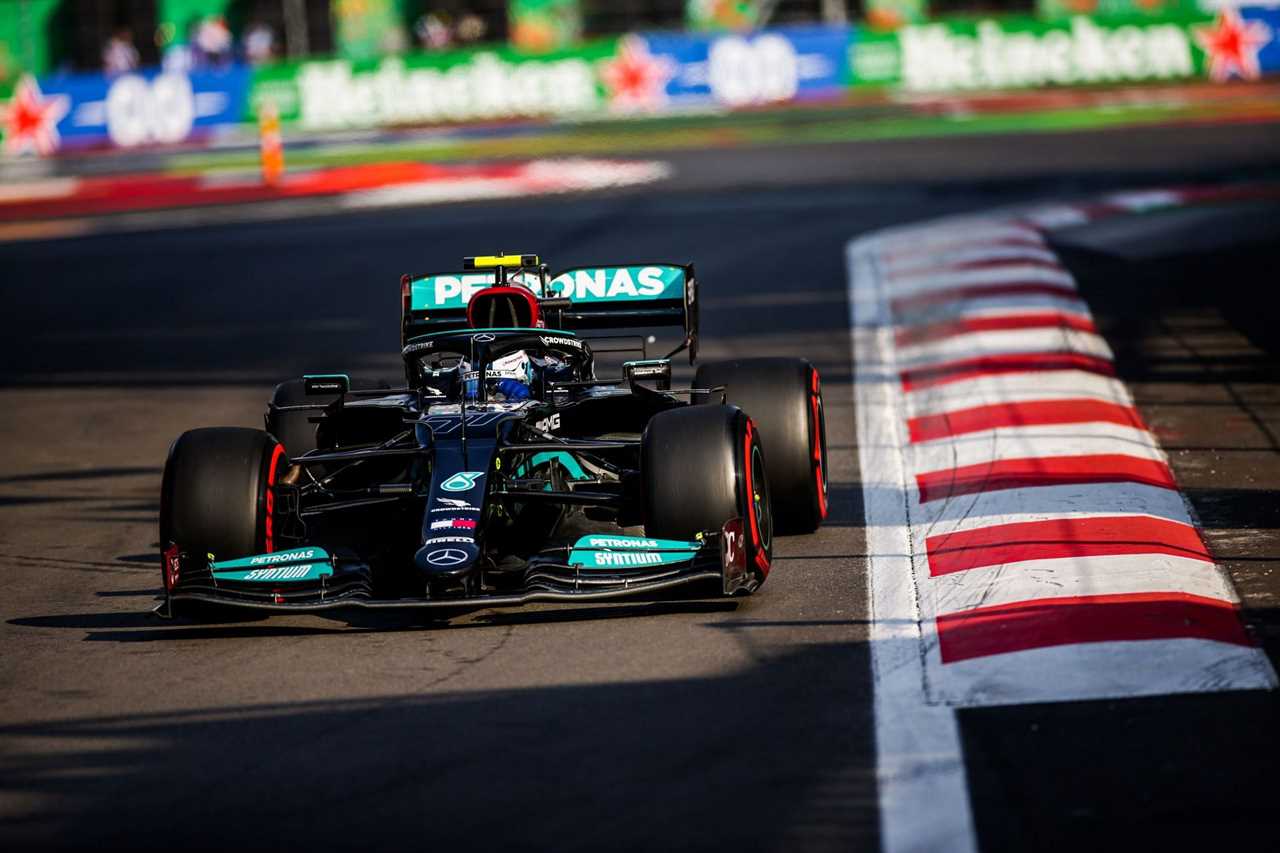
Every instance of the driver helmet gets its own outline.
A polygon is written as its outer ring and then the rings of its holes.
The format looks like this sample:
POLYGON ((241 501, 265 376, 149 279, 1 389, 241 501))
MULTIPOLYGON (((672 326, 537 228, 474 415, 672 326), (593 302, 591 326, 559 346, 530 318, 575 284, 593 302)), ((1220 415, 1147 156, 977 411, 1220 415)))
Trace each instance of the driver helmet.
MULTIPOLYGON (((501 402, 521 401, 529 399, 534 366, 533 361, 525 350, 519 350, 496 359, 490 364, 486 373, 486 383, 489 400, 501 402)), ((479 371, 471 370, 468 365, 464 370, 465 383, 464 392, 467 399, 476 399, 479 395, 479 371)))

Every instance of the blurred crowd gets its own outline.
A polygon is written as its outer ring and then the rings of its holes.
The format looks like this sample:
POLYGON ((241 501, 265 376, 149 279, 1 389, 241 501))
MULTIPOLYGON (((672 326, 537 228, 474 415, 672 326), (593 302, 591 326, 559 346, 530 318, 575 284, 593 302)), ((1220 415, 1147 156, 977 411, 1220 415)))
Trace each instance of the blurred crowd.
POLYGON ((454 17, 446 12, 427 12, 418 17, 413 26, 413 33, 418 46, 425 50, 441 50, 460 45, 465 46, 483 41, 487 33, 487 26, 483 18, 473 12, 464 12, 454 17))
MULTIPOLYGON (((160 27, 155 34, 156 42, 161 51, 161 64, 166 71, 185 72, 223 68, 238 60, 259 65, 277 57, 277 38, 272 28, 263 22, 253 22, 247 26, 238 41, 224 19, 218 15, 191 21, 185 39, 179 40, 170 28, 160 27)), ((104 43, 101 53, 102 70, 109 75, 123 74, 137 69, 141 62, 141 55, 134 41, 134 34, 127 26, 116 29, 104 43)))
MULTIPOLYGON (((237 39, 222 16, 209 16, 191 21, 183 38, 178 38, 172 27, 160 27, 154 36, 161 53, 161 64, 166 71, 185 72, 219 69, 236 62, 258 65, 283 57, 282 43, 273 27, 262 21, 250 22, 237 39)), ((417 49, 435 51, 481 43, 489 33, 485 18, 470 12, 452 13, 439 11, 429 11, 419 15, 412 25, 412 39, 417 49)), ((140 68, 141 56, 130 28, 120 27, 113 31, 102 46, 101 55, 102 70, 109 75, 123 74, 140 68)), ((392 52, 408 47, 401 38, 401 44, 391 44, 392 52)))

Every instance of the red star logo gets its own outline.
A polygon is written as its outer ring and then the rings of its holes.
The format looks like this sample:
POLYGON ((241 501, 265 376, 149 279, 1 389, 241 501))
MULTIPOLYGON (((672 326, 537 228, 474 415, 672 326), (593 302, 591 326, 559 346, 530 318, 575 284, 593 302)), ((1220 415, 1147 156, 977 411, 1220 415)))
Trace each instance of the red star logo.
POLYGON ((70 100, 67 95, 44 96, 34 78, 28 75, 19 80, 7 105, 0 107, 0 120, 3 124, 5 153, 17 155, 32 150, 44 157, 58 149, 61 140, 56 126, 69 110, 70 100))
POLYGON ((601 63, 601 76, 609 92, 610 107, 622 111, 653 110, 666 103, 666 85, 676 74, 676 63, 668 57, 651 55, 645 41, 640 36, 630 35, 620 40, 618 53, 614 58, 601 63))
POLYGON ((1206 55, 1211 79, 1222 82, 1234 75, 1249 80, 1258 79, 1261 75, 1258 57, 1258 51, 1272 40, 1272 30, 1264 21, 1256 20, 1246 22, 1236 9, 1226 8, 1220 11, 1212 26, 1194 26, 1194 38, 1206 55))

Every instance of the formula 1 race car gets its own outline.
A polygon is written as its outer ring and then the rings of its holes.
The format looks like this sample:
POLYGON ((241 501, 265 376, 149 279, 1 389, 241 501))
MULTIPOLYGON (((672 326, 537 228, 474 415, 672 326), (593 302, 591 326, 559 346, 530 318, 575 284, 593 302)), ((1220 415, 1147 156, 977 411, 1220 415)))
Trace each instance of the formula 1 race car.
POLYGON ((698 346, 698 306, 693 266, 653 264, 574 268, 555 276, 533 254, 466 258, 463 272, 402 278, 403 387, 354 382, 345 375, 312 375, 278 385, 267 407, 265 430, 222 427, 188 430, 172 444, 163 474, 160 522, 165 615, 195 602, 282 611, 401 607, 465 609, 540 601, 587 601, 648 594, 678 586, 719 596, 753 592, 769 574, 775 533, 813 532, 827 515, 825 424, 818 371, 804 359, 762 358, 702 364, 690 389, 671 388, 672 358, 684 351, 694 365, 698 346), (681 344, 664 358, 648 358, 644 336, 581 332, 681 325, 681 344), (614 379, 596 376, 593 340, 600 352, 637 352, 614 379))

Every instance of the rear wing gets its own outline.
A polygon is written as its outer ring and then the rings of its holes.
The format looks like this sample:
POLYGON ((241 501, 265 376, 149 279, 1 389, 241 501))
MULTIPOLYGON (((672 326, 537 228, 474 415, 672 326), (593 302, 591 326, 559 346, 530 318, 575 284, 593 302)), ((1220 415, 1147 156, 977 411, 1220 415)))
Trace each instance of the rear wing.
MULTIPOLYGON (((699 325, 695 273, 693 264, 639 263, 613 266, 585 266, 566 269, 549 280, 527 270, 509 275, 509 283, 525 284, 540 298, 540 307, 548 327, 572 331, 667 326, 679 326, 685 331, 681 349, 689 348, 691 363, 696 357, 699 325)), ((496 274, 490 270, 472 270, 402 278, 403 313, 402 343, 426 333, 466 328, 466 305, 475 292, 496 283, 496 274)))

